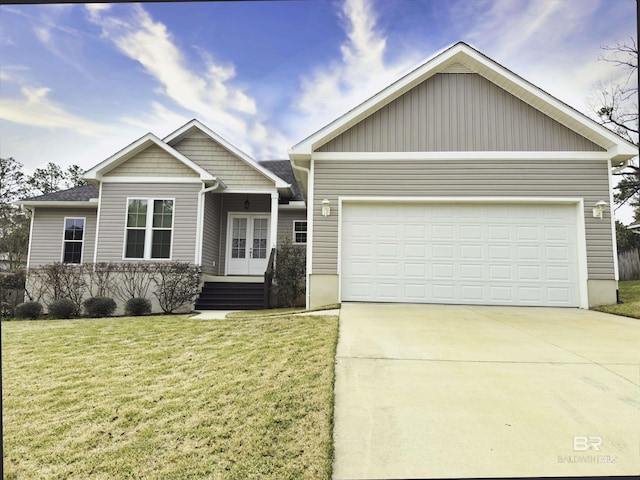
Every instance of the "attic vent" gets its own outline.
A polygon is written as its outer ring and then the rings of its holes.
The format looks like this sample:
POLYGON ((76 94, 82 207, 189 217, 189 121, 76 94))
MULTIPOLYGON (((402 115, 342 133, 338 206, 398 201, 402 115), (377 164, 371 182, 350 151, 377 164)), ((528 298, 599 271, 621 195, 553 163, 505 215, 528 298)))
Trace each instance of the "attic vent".
POLYGON ((466 66, 458 62, 457 62, 447 66, 445 69, 440 72, 441 73, 446 73, 450 74, 459 73, 469 74, 470 73, 475 73, 466 66))

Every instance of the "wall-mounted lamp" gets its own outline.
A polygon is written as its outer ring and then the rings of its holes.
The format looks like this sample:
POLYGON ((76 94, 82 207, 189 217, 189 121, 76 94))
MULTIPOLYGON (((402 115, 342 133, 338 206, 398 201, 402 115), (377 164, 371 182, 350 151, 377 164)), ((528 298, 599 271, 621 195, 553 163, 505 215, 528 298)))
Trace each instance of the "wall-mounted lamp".
POLYGON ((250 202, 248 198, 248 197, 247 195, 245 202, 244 201, 244 206, 245 210, 248 210, 250 207, 250 202))
POLYGON ((330 202, 328 199, 324 199, 321 204, 322 206, 322 214, 325 218, 326 217, 330 215, 330 202))
POLYGON ((608 203, 600 199, 595 205, 593 209, 593 217, 602 219, 603 218, 603 214, 606 208, 607 204, 608 203))

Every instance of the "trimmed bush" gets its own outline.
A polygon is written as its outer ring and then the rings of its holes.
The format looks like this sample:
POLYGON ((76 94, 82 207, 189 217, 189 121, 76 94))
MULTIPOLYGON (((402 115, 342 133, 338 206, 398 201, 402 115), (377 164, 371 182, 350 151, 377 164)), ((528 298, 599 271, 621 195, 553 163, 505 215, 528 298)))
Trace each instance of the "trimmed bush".
POLYGON ((126 302, 125 311, 127 315, 135 316, 146 315, 151 313, 151 302, 147 299, 138 297, 130 299, 126 302))
POLYGON ((117 307, 116 302, 112 298, 101 296, 97 296, 85 300, 83 303, 87 316, 97 318, 111 316, 115 311, 117 307))
POLYGON ((15 311, 15 317, 19 319, 35 319, 39 318, 42 314, 43 307, 39 302, 29 301, 20 304, 16 306, 15 311))
POLYGON ((78 315, 78 307, 75 302, 67 298, 63 298, 52 302, 48 306, 48 313, 51 318, 62 319, 68 319, 78 315))

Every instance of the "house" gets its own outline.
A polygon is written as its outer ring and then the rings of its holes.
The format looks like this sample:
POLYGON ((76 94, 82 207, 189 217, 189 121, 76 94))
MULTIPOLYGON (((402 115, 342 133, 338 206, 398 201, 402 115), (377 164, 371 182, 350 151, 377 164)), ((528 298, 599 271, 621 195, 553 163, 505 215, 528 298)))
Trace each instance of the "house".
POLYGON ((618 272, 612 204, 612 171, 638 154, 636 147, 462 42, 446 50, 293 147, 286 161, 256 162, 195 119, 162 140, 149 133, 84 174, 89 185, 19 202, 33 211, 28 268, 52 262, 137 262, 177 260, 201 265, 205 282, 198 308, 227 308, 232 305, 211 301, 216 292, 226 298, 230 283, 244 291, 259 287, 277 237, 287 235, 296 243, 307 244, 307 307, 314 307, 348 301, 585 307, 616 302, 618 272))
POLYGON ((612 170, 638 154, 636 147, 462 42, 451 47, 293 147, 288 153, 307 202, 307 302, 310 307, 347 301, 584 307, 616 302, 618 272, 612 204, 612 170))
POLYGON ((288 160, 258 163, 197 120, 192 120, 162 140, 149 133, 86 172, 87 185, 18 202, 32 211, 32 220, 27 269, 31 270, 48 263, 159 262, 170 260, 201 265, 205 289, 198 308, 232 308, 240 306, 263 307, 263 279, 271 253, 279 238, 287 235, 293 243, 304 244, 306 240, 306 210, 288 160), (232 302, 235 295, 241 296, 240 303, 232 302))

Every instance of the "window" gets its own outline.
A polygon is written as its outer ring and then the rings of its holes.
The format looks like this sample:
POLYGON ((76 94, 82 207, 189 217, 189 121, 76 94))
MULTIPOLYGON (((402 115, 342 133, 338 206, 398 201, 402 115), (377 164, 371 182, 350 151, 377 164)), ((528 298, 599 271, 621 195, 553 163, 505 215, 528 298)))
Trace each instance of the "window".
POLYGON ((82 259, 82 255, 84 234, 85 218, 64 218, 63 250, 62 259, 63 263, 81 263, 82 259))
POLYGON ((173 218, 174 200, 168 199, 128 199, 126 225, 125 258, 152 259, 171 259, 171 249, 173 225, 173 218))
POLYGON ((307 244, 307 221, 294 221, 294 244, 307 244))

